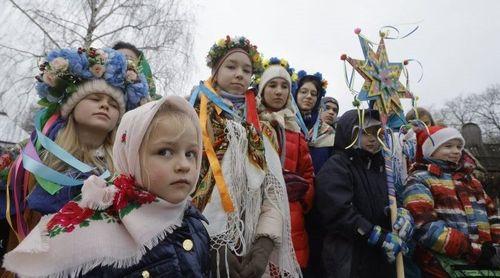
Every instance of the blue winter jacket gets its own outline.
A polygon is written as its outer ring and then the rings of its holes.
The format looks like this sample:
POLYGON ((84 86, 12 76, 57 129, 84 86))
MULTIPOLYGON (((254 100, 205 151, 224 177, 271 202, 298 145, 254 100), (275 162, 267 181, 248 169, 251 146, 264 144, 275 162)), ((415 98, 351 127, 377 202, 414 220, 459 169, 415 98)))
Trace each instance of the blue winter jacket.
POLYGON ((118 277, 183 277, 210 277, 210 257, 209 248, 210 239, 202 221, 208 222, 195 207, 191 205, 186 210, 182 226, 178 228, 170 235, 166 237, 163 241, 147 252, 137 264, 131 267, 121 269, 112 267, 98 267, 87 273, 82 277, 101 277, 105 278, 118 277), (189 252, 183 248, 183 242, 190 239, 193 243, 193 247, 189 252))

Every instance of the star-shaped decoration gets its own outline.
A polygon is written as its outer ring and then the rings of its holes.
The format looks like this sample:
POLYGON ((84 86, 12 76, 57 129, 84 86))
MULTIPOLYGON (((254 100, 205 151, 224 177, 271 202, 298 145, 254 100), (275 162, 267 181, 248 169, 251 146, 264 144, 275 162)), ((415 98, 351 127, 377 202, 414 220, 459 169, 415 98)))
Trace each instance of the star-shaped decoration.
POLYGON ((365 80, 358 96, 359 100, 363 100, 374 101, 380 112, 386 115, 394 113, 399 114, 403 109, 399 98, 411 98, 412 95, 399 80, 403 67, 403 63, 389 63, 384 40, 384 34, 382 33, 376 54, 372 49, 371 44, 368 40, 359 34, 360 30, 356 28, 355 32, 359 37, 365 60, 359 60, 343 55, 342 59, 350 63, 353 67, 365 80))

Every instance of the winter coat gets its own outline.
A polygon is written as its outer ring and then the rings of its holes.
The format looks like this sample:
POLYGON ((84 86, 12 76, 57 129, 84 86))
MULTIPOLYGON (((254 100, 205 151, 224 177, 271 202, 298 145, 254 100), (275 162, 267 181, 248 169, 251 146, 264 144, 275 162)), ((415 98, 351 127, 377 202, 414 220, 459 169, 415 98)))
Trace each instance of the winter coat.
POLYGON ((284 164, 283 168, 298 175, 308 181, 309 187, 305 195, 303 202, 297 201, 289 203, 290 210, 292 238, 294 249, 296 253, 297 259, 301 267, 305 268, 307 265, 309 254, 308 236, 305 229, 304 218, 305 213, 311 209, 314 196, 314 171, 311 158, 307 144, 302 133, 286 130, 285 136, 286 140, 286 147, 284 164))
MULTIPOLYGON (((394 277, 395 267, 387 262, 381 250, 368 244, 367 239, 374 225, 378 225, 387 230, 391 229, 390 218, 385 209, 388 204, 388 196, 383 158, 381 153, 371 154, 361 149, 345 148, 351 144, 353 127, 358 123, 357 110, 347 111, 338 121, 335 138, 335 153, 324 165, 316 178, 316 204, 321 216, 326 232, 323 247, 322 259, 329 277, 394 277)), ((378 112, 371 110, 367 110, 365 116, 379 118, 378 112)))
POLYGON ((191 206, 185 212, 183 224, 161 242, 146 253, 136 265, 124 269, 109 267, 98 267, 87 273, 82 277, 100 277, 104 278, 119 277, 187 277, 209 277, 210 273, 210 259, 209 255, 210 241, 209 236, 202 222, 206 220, 195 207, 191 206), (188 239, 193 243, 192 249, 187 252, 183 243, 188 239))
POLYGON ((481 254, 481 245, 485 242, 500 243, 500 217, 496 215, 495 205, 485 192, 480 182, 472 176, 473 164, 467 163, 468 157, 463 155, 459 167, 437 160, 430 160, 413 165, 403 194, 404 198, 404 205, 412 214, 416 224, 414 237, 418 242, 418 247, 415 254, 416 259, 425 274, 437 277, 447 277, 446 273, 442 267, 441 255, 454 260, 458 260, 473 266, 481 254))

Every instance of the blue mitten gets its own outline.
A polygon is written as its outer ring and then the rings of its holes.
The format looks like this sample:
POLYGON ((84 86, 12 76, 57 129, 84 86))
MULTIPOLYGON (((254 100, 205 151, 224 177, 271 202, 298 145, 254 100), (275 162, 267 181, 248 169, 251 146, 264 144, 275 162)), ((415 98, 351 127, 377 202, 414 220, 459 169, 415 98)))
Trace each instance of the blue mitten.
POLYGON ((390 262, 394 262, 396 257, 398 253, 402 252, 403 255, 408 252, 408 248, 403 240, 397 235, 391 232, 388 232, 382 229, 380 226, 376 225, 372 230, 368 239, 368 244, 381 248, 384 252, 388 261, 390 262))
POLYGON ((397 216, 396 221, 393 226, 394 231, 402 240, 406 242, 407 241, 412 237, 414 229, 414 221, 412 216, 409 211, 404 208, 398 208, 397 211, 397 216))

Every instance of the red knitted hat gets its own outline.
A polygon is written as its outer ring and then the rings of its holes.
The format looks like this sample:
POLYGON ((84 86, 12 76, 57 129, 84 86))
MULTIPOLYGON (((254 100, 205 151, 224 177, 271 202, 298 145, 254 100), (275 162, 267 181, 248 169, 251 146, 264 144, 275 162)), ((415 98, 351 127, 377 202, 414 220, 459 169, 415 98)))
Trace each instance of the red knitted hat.
POLYGON ((417 143, 416 162, 422 162, 423 158, 428 158, 442 145, 446 142, 453 139, 457 139, 461 140, 464 145, 465 141, 461 134, 457 129, 449 127, 437 126, 432 126, 428 128, 429 134, 425 129, 418 132, 417 135, 417 143))

